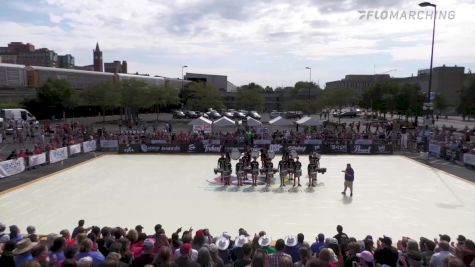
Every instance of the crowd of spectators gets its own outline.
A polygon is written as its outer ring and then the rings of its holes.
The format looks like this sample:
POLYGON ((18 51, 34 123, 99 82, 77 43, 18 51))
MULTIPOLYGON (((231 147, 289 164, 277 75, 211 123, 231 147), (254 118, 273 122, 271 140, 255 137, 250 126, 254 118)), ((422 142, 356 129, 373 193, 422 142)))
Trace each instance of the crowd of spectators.
POLYGON ((58 234, 52 233, 45 237, 38 236, 33 226, 28 226, 26 235, 22 235, 16 225, 11 225, 7 234, 6 226, 0 223, 0 267, 67 267, 71 266, 92 267, 102 266, 131 267, 147 266, 164 267, 220 267, 224 266, 245 267, 370 267, 475 267, 475 243, 460 234, 454 241, 447 235, 440 235, 439 239, 430 240, 421 236, 418 240, 404 236, 394 244, 391 238, 386 236, 375 239, 369 234, 361 240, 343 233, 343 226, 337 225, 337 234, 327 238, 323 233, 318 234, 314 240, 306 240, 302 233, 274 240, 264 231, 251 235, 240 227, 235 238, 231 238, 231 234, 226 232, 214 237, 207 228, 194 231, 190 228, 184 231, 180 228, 168 236, 160 224, 155 225, 154 234, 146 234, 141 225, 129 230, 119 227, 100 227, 94 226, 86 228, 84 220, 80 220, 74 231, 62 230, 58 234))

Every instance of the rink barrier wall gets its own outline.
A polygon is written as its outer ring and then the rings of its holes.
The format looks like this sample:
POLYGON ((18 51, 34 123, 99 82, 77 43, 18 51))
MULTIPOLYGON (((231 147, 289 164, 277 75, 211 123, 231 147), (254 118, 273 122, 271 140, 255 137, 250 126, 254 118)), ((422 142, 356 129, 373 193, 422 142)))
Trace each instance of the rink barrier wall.
POLYGON ((34 167, 36 168, 47 164, 51 164, 62 161, 67 160, 70 156, 75 155, 82 153, 86 153, 93 152, 97 150, 96 140, 92 140, 77 144, 63 147, 53 150, 39 154, 26 157, 3 161, 0 162, 0 178, 3 178, 17 174, 18 174, 27 170, 34 167))

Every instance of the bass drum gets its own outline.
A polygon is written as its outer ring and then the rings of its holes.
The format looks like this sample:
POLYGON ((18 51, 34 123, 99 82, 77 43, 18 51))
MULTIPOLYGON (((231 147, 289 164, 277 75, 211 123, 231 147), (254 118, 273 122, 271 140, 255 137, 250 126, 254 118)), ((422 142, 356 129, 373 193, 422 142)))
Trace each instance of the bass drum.
POLYGON ((233 148, 230 155, 231 159, 236 160, 238 160, 240 158, 241 154, 237 148, 233 148))

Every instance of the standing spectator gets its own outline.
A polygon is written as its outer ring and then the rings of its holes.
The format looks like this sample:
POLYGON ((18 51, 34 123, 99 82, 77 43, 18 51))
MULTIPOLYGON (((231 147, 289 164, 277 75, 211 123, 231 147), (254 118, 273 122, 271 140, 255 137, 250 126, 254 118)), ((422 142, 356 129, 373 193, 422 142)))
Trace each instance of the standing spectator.
POLYGON ((337 225, 336 231, 337 229, 337 233, 334 237, 338 242, 339 245, 342 246, 347 244, 349 239, 348 235, 347 234, 343 232, 343 227, 341 225, 337 225))
POLYGON ((42 244, 38 244, 32 248, 31 253, 33 260, 34 261, 38 262, 42 267, 47 267, 48 265, 48 248, 44 245, 42 244))
POLYGON ((213 243, 209 245, 209 249, 212 261, 213 261, 214 267, 223 267, 224 265, 222 260, 219 255, 219 251, 217 247, 214 243, 213 243))
POLYGON ((23 236, 21 235, 20 230, 16 225, 11 225, 9 228, 10 232, 9 239, 14 241, 17 242, 18 242, 23 239, 23 236))
POLYGON ((366 250, 359 253, 355 255, 360 259, 359 264, 362 267, 373 267, 374 265, 374 258, 373 254, 369 251, 366 250))
POLYGON ((234 246, 231 251, 231 257, 233 261, 240 260, 241 260, 244 254, 243 247, 243 246, 249 242, 249 241, 247 237, 243 235, 240 235, 235 241, 234 246))
POLYGON ((27 230, 28 235, 27 237, 33 242, 38 242, 38 235, 36 235, 36 231, 35 227, 30 225, 31 226, 28 226, 26 230, 27 230))
POLYGON ((350 163, 348 163, 346 169, 343 171, 341 171, 345 173, 344 191, 343 189, 342 194, 345 195, 346 195, 346 191, 348 187, 350 190, 350 197, 354 196, 353 195, 353 189, 354 175, 354 171, 352 168, 350 163))
POLYGON ((143 243, 143 253, 136 257, 133 261, 131 267, 139 267, 143 266, 147 264, 151 264, 153 262, 154 258, 153 251, 155 243, 154 239, 150 238, 147 238, 143 243))
POLYGON ((201 247, 198 252, 198 257, 196 263, 197 263, 202 267, 212 267, 212 265, 211 256, 209 251, 208 248, 204 247, 201 247))
POLYGON ((332 261, 332 254, 331 250, 327 248, 324 248, 320 250, 320 252, 318 258, 320 260, 321 264, 320 266, 323 267, 337 267, 337 264, 333 263, 331 263, 332 261))
POLYGON ((8 241, 4 244, 3 251, 0 255, 0 266, 5 267, 15 267, 15 261, 14 256, 12 252, 15 248, 15 243, 12 241, 8 241))
POLYGON ((64 250, 66 246, 66 243, 63 237, 58 237, 56 238, 55 238, 49 252, 49 261, 51 265, 57 266, 59 267, 61 262, 65 260, 64 250))
POLYGON ((429 266, 432 267, 445 267, 444 260, 450 256, 454 256, 448 251, 450 250, 450 246, 448 242, 444 240, 440 240, 438 244, 439 252, 435 253, 431 258, 429 266))
POLYGON ((155 266, 158 267, 175 267, 176 265, 172 258, 172 251, 170 247, 166 246, 161 248, 160 251, 155 260, 155 266))
POLYGON ((281 262, 283 259, 283 258, 287 257, 291 260, 292 260, 291 256, 288 254, 284 252, 285 246, 285 241, 282 239, 278 239, 276 242, 275 246, 276 252, 268 256, 269 260, 269 266, 272 267, 280 267, 281 262))
POLYGON ((316 242, 313 243, 310 248, 312 252, 312 256, 314 256, 318 255, 321 249, 326 247, 325 244, 325 237, 323 233, 320 233, 316 238, 316 242))
POLYGON ((264 234, 258 240, 259 247, 258 250, 263 252, 266 254, 271 254, 276 252, 276 250, 274 247, 270 246, 271 244, 271 238, 264 234))
POLYGON ((15 255, 15 265, 20 267, 24 265, 27 262, 33 259, 31 252, 32 248, 36 245, 36 243, 32 243, 30 239, 26 238, 16 243, 15 249, 11 252, 15 255))
POLYGON ((84 227, 85 221, 82 219, 78 221, 78 226, 75 228, 74 229, 72 233, 72 239, 75 239, 78 234, 81 233, 85 233, 87 231, 84 227))
POLYGON ((249 265, 252 261, 251 256, 252 252, 252 248, 250 244, 246 243, 242 246, 242 250, 243 254, 242 258, 235 261, 234 263, 234 267, 244 267, 249 265))
POLYGON ((227 237, 223 236, 222 236, 216 241, 216 245, 218 249, 220 257, 223 261, 224 266, 225 265, 229 264, 231 260, 230 253, 228 249, 229 245, 230 245, 230 241, 227 237))
POLYGON ((311 257, 310 252, 312 251, 306 247, 301 247, 299 251, 300 259, 300 261, 299 261, 294 264, 295 266, 296 267, 301 267, 306 266, 307 263, 311 257))
POLYGON ((180 251, 180 255, 175 261, 177 267, 201 267, 196 262, 192 261, 191 257, 192 249, 192 245, 189 243, 185 243, 181 246, 180 251))
POLYGON ((460 258, 462 259, 466 266, 469 266, 471 262, 475 259, 475 243, 471 240, 466 240, 463 245, 460 245, 460 251, 461 249, 460 258))
POLYGON ((5 233, 6 227, 6 225, 2 223, 0 223, 0 244, 8 242, 10 239, 9 235, 5 233))
POLYGON ((75 242, 72 238, 71 240, 71 235, 69 231, 70 230, 64 229, 60 231, 60 235, 64 238, 68 247, 75 244, 75 242))
POLYGON ((285 245, 284 252, 291 256, 292 258, 292 262, 296 262, 300 260, 300 249, 301 245, 298 244, 297 238, 293 235, 289 235, 285 237, 285 245))
POLYGON ((80 261, 80 259, 88 257, 92 258, 93 262, 92 266, 95 267, 102 263, 105 259, 103 255, 100 252, 96 251, 91 251, 92 247, 92 242, 89 238, 85 238, 80 244, 80 248, 79 252, 76 256, 76 260, 80 261))
POLYGON ((377 247, 378 247, 375 252, 374 256, 376 263, 381 264, 385 264, 391 267, 396 267, 399 256, 397 251, 396 249, 392 247, 392 240, 390 237, 384 236, 385 237, 379 239, 377 243, 377 247))

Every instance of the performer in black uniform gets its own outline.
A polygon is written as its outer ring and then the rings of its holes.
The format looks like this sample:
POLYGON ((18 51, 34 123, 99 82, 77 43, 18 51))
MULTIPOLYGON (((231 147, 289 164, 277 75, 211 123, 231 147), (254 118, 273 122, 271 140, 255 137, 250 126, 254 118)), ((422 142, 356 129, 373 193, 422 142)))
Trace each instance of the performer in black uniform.
POLYGON ((298 184, 298 186, 301 186, 300 181, 300 177, 302 173, 301 166, 302 166, 300 160, 299 162, 299 157, 297 157, 295 162, 293 164, 293 168, 295 176, 294 177, 294 182, 293 186, 295 187, 296 185, 296 181, 298 184))
POLYGON ((250 165, 251 165, 252 183, 253 186, 257 186, 257 179, 259 172, 259 164, 256 159, 258 158, 256 157, 254 157, 253 160, 250 165))
POLYGON ((228 161, 226 161, 224 169, 224 175, 225 185, 230 185, 232 170, 232 166, 230 160, 228 161))
POLYGON ((289 180, 293 180, 294 178, 294 164, 295 162, 293 158, 291 157, 289 157, 288 162, 288 168, 289 180))
POLYGON ((314 180, 316 176, 316 165, 312 160, 308 165, 308 171, 309 185, 307 186, 311 187, 315 186, 314 184, 314 180))
POLYGON ((285 177, 287 176, 288 172, 287 162, 285 158, 285 156, 284 155, 281 161, 280 160, 278 165, 280 177, 280 183, 281 181, 280 187, 284 187, 285 185, 285 177))
POLYGON ((224 177, 224 172, 223 172, 226 160, 223 153, 222 155, 221 153, 221 157, 218 160, 218 172, 220 172, 221 176, 221 182, 223 181, 224 177))
POLYGON ((237 163, 236 164, 236 173, 238 184, 236 185, 241 186, 244 184, 242 184, 244 175, 244 170, 243 159, 239 159, 237 163))
POLYGON ((245 152, 242 158, 243 172, 243 176, 244 180, 247 180, 248 169, 249 165, 250 159, 251 158, 249 150, 245 152))
POLYGON ((261 149, 261 162, 262 168, 266 168, 267 158, 267 151, 265 149, 261 149))
POLYGON ((271 185, 272 179, 274 175, 273 163, 272 163, 271 159, 267 159, 266 166, 266 185, 269 186, 271 185))

